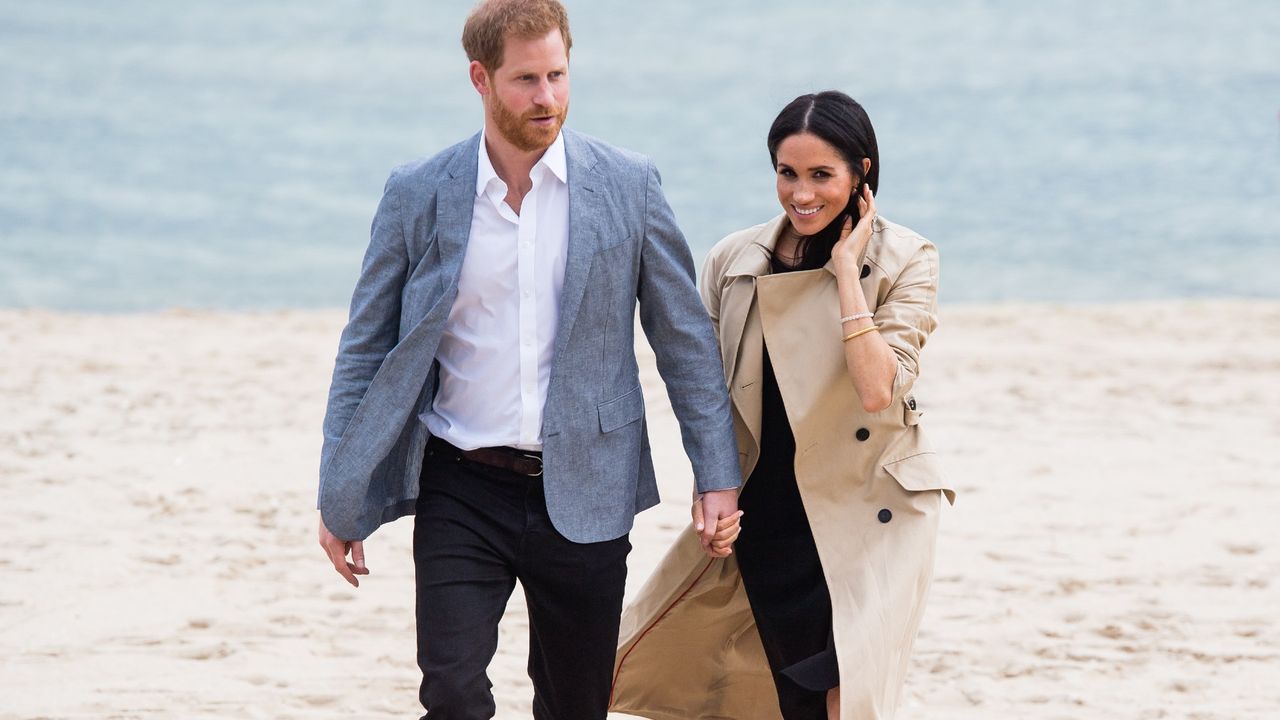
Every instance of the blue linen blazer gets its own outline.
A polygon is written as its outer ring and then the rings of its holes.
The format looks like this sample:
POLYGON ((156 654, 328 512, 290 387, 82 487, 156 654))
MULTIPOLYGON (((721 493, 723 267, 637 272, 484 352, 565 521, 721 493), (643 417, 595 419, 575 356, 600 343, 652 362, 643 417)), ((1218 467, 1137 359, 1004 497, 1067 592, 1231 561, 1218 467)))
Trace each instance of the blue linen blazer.
MULTIPOLYGON (((692 257, 661 190, 659 175, 648 158, 564 129, 569 195, 569 236, 559 318, 543 420, 544 484, 548 513, 557 531, 576 543, 614 539, 630 531, 635 514, 659 502, 633 343, 636 306, 675 411, 698 491, 737 488, 741 478, 725 380, 713 328, 696 290, 692 257)), ((371 227, 371 239, 351 301, 349 320, 342 333, 324 420, 318 503, 325 526, 339 538, 361 541, 384 523, 414 512, 428 431, 422 418, 434 398, 438 377, 437 350, 457 289, 473 216, 480 133, 429 158, 393 170, 371 227)))

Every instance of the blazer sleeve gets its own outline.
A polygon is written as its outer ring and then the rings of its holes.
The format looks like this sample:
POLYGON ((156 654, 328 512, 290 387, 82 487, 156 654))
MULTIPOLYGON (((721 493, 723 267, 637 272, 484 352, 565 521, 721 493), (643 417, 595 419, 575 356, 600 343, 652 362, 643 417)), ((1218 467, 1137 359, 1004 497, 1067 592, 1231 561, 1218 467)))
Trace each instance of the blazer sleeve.
POLYGON ((899 401, 909 392, 918 377, 920 354, 929 336, 937 328, 937 300, 939 269, 939 258, 935 246, 926 241, 912 255, 874 313, 875 323, 881 326, 880 334, 897 356, 897 369, 893 386, 894 401, 899 401))
POLYGON ((683 444, 693 467, 697 492, 737 488, 740 482, 736 441, 733 431, 728 394, 713 326, 695 288, 693 262, 687 243, 662 192, 657 170, 648 162, 645 196, 645 228, 643 233, 637 294, 642 327, 655 353, 658 370, 666 386, 680 428, 683 444))
POLYGON ((320 468, 322 491, 326 468, 357 407, 385 358, 398 342, 402 294, 408 266, 407 248, 403 226, 399 184, 396 173, 391 173, 371 226, 370 241, 352 297, 348 321, 341 335, 323 425, 324 438, 320 468))

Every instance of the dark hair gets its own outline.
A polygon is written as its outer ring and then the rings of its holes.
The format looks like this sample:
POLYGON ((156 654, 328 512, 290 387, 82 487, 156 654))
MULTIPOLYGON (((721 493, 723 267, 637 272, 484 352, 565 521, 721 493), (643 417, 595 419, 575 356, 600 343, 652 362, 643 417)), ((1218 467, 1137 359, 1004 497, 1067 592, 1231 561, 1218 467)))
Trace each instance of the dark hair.
MULTIPOLYGON (((847 163, 855 176, 869 185, 873 194, 878 193, 879 162, 877 142, 871 122, 864 108, 845 93, 830 90, 797 97, 780 112, 769 130, 767 144, 773 166, 777 168, 777 148, 783 140, 796 134, 811 133, 834 147, 847 163), (863 178, 862 158, 870 158, 870 169, 863 178)), ((826 227, 813 235, 802 238, 797 252, 800 259, 796 269, 812 269, 822 267, 830 259, 832 248, 838 240, 846 216, 851 216, 856 224, 859 216, 856 203, 851 199, 847 207, 826 227)), ((861 188, 857 182, 854 193, 861 188)))

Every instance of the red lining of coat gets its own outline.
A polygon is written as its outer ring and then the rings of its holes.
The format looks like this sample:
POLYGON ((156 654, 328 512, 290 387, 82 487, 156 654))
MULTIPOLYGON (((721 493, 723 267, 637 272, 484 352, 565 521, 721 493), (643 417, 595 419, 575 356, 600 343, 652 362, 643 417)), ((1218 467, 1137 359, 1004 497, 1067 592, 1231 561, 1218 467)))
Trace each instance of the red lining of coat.
POLYGON ((652 623, 640 634, 620 660, 612 682, 609 701, 609 707, 613 706, 616 684, 626 660, 642 639, 694 588, 715 562, 712 558, 689 585, 668 607, 664 609, 652 623))

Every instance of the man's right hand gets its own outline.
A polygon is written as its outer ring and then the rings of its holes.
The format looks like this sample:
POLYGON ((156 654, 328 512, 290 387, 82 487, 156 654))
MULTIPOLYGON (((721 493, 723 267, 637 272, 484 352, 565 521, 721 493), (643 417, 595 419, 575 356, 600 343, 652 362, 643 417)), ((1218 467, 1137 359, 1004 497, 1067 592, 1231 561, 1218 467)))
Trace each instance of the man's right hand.
POLYGON ((344 541, 331 533, 320 518, 319 523, 319 541, 333 565, 334 569, 346 579, 353 587, 359 587, 359 582, 355 575, 368 575, 370 571, 366 568, 362 541, 344 541), (346 558, 349 551, 354 562, 348 562, 346 558))

